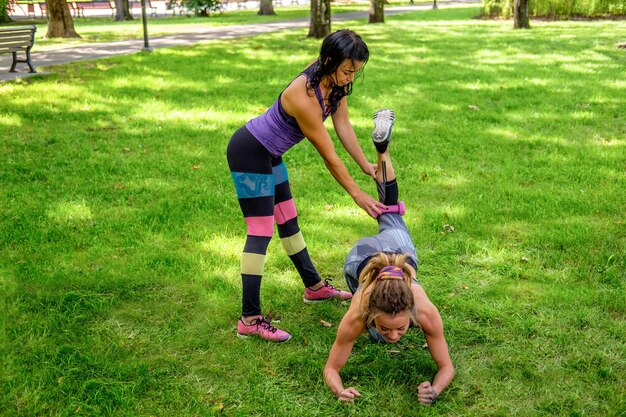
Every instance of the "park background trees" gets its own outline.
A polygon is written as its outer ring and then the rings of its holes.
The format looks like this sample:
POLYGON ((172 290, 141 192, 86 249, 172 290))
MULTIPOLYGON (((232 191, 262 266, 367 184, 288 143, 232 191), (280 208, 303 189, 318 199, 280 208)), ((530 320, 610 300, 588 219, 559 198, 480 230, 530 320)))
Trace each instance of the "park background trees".
POLYGON ((46 0, 47 15, 48 21, 48 29, 45 36, 48 38, 75 38, 80 37, 75 30, 73 19, 70 12, 68 4, 66 0, 46 0))
POLYGON ((8 23, 12 21, 12 20, 9 15, 9 7, 8 0, 0 0, 0 24, 4 23, 8 23))
POLYGON ((311 0, 310 17, 310 27, 308 37, 318 38, 322 38, 331 33, 331 7, 330 0, 311 0))
POLYGON ((512 0, 483 0, 483 15, 490 17, 499 17, 510 18, 514 17, 515 3, 523 1, 527 3, 529 17, 543 17, 555 19, 565 19, 574 16, 592 18, 599 18, 626 14, 626 1, 622 0, 512 0))
POLYGON ((130 9, 130 0, 115 0, 116 12, 115 21, 121 21, 134 20, 130 9))

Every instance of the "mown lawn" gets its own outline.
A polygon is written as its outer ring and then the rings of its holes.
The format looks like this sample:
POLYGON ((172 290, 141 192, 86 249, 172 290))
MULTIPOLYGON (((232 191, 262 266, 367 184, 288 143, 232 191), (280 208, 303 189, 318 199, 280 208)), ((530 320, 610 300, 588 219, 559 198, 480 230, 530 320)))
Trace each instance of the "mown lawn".
MULTIPOLYGON (((385 26, 356 21, 344 24, 360 33, 370 46, 371 59, 350 100, 351 116, 363 148, 373 159, 371 115, 380 107, 393 107, 397 116, 392 147, 408 222, 420 257, 419 280, 441 312, 457 376, 450 387, 431 408, 417 404, 416 385, 436 372, 419 331, 409 332, 397 346, 377 346, 362 336, 341 375, 364 395, 354 406, 340 405, 324 385, 321 373, 339 321, 348 306, 337 303, 309 306, 302 303, 303 286, 276 238, 270 246, 262 293, 264 309, 295 337, 284 346, 236 338, 235 327, 240 310, 239 258, 246 235, 225 158, 225 147, 234 129, 269 106, 289 80, 317 54, 320 42, 306 38, 306 29, 55 67, 55 74, 0 84, 0 292, 2 299, 0 414, 4 416, 537 416, 622 416, 626 412, 625 279, 626 125, 624 118, 626 52, 615 47, 626 32, 626 22, 534 22, 531 31, 513 31, 511 22, 474 20, 477 9, 425 11, 387 18, 385 26)), ((334 182, 310 143, 302 143, 285 156, 305 238, 321 275, 346 289, 341 276, 343 259, 356 239, 375 232, 375 225, 334 182)), ((375 188, 351 162, 347 165, 362 186, 374 193, 375 188)))

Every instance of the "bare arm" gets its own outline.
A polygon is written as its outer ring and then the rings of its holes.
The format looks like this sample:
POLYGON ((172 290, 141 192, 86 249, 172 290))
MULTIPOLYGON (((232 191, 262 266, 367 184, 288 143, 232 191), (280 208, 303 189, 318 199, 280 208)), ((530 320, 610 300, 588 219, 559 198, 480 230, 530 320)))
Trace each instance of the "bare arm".
POLYGON ((349 119, 349 114, 347 97, 344 97, 341 102, 336 112, 332 115, 333 125, 338 136, 344 147, 354 160, 361 168, 363 172, 375 178, 376 168, 376 164, 369 163, 362 150, 359 144, 352 125, 349 119))
POLYGON ((418 308, 418 322, 424 333, 431 356, 439 368, 432 382, 428 381, 424 381, 418 388, 418 398, 421 403, 428 404, 432 403, 442 391, 448 387, 455 375, 455 370, 449 354, 447 343, 444 336, 443 323, 440 315, 437 309, 430 301, 422 288, 419 285, 414 291, 418 308))
POLYGON ((316 148, 331 174, 363 210, 373 217, 381 212, 384 205, 360 189, 337 154, 331 138, 322 121, 321 109, 315 97, 307 95, 304 77, 299 77, 282 93, 283 106, 287 112, 295 117, 303 133, 316 148))
POLYGON ((333 393, 340 401, 353 402, 355 397, 362 395, 353 387, 344 388, 342 380, 339 373, 345 364, 351 352, 356 338, 365 330, 365 325, 358 313, 357 303, 354 298, 350 308, 342 320, 338 328, 336 339, 330 351, 328 359, 323 372, 326 383, 333 393))

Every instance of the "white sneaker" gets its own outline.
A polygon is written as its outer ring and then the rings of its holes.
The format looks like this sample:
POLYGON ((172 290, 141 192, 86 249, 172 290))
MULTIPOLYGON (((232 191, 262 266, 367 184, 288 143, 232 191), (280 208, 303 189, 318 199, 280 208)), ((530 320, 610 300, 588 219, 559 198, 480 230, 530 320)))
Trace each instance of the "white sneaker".
POLYGON ((372 136, 375 145, 379 153, 384 153, 387 148, 392 133, 392 129, 395 119, 395 113, 390 109, 383 109, 376 111, 373 118, 375 127, 372 136))

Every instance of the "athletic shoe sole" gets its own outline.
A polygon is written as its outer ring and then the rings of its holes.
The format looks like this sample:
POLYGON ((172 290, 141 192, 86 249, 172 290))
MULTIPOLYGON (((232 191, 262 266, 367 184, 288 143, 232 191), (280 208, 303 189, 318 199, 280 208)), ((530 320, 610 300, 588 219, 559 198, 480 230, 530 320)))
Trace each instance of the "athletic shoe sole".
POLYGON ((257 334, 251 334, 247 335, 237 332, 237 337, 238 337, 245 340, 245 339, 249 339, 255 337, 261 340, 270 341, 268 342, 283 343, 288 341, 292 338, 291 334, 287 339, 281 341, 277 340, 271 340, 265 339, 260 336, 257 334))
POLYGON ((388 109, 383 109, 375 112, 373 119, 374 120, 375 128, 372 134, 372 138, 375 143, 383 143, 389 140, 391 136, 392 129, 395 119, 395 114, 392 110, 388 109))

